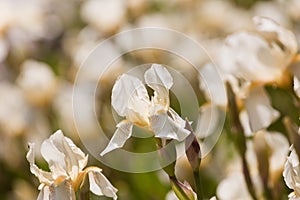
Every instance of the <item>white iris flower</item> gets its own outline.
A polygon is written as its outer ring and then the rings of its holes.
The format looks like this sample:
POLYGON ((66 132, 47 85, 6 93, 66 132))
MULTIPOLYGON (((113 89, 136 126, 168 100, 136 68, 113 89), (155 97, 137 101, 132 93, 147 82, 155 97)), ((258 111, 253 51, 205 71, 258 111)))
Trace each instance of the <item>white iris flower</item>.
POLYGON ((154 90, 154 95, 150 100, 146 88, 142 82, 142 81, 135 77, 127 74, 120 76, 114 85, 112 91, 112 106, 120 116, 124 117, 126 118, 116 125, 117 128, 107 147, 101 152, 101 156, 115 149, 120 148, 123 146, 127 139, 131 137, 133 125, 144 128, 154 133, 154 136, 163 139, 174 139, 180 141, 184 140, 188 136, 190 132, 184 128, 185 126, 185 122, 174 110, 170 108, 169 95, 169 90, 173 84, 173 79, 170 73, 162 66, 157 64, 153 64, 150 69, 147 70, 144 75, 145 81, 148 86, 154 90))
POLYGON ((63 199, 69 199, 71 200, 76 199, 75 192, 82 186, 87 175, 88 175, 90 191, 97 195, 104 195, 117 200, 117 194, 116 196, 117 189, 113 187, 107 178, 101 173, 101 169, 97 167, 89 167, 85 168, 87 164, 88 158, 72 141, 72 140, 64 136, 61 130, 58 130, 41 144, 41 154, 47 162, 50 169, 50 173, 41 169, 35 164, 34 143, 29 143, 30 149, 26 157, 30 165, 30 170, 40 181, 38 200, 63 199))

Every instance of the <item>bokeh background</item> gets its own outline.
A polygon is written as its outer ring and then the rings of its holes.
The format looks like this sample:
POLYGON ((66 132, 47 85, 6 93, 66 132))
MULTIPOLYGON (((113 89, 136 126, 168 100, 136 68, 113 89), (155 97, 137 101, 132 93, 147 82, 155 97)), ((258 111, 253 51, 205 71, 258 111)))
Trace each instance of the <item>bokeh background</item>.
MULTIPOLYGON (((247 0, 84 0, 0 0, 0 199, 10 199, 23 200, 36 199, 38 192, 38 181, 30 172, 25 156, 28 150, 27 142, 35 142, 38 150, 41 142, 58 129, 62 129, 65 135, 73 140, 85 153, 89 153, 82 144, 77 132, 73 117, 72 106, 72 92, 77 72, 81 64, 97 44, 115 34, 122 31, 140 27, 161 27, 173 29, 183 33, 201 43, 212 57, 216 54, 221 42, 227 35, 242 30, 253 30, 252 17, 258 15, 270 17, 293 32, 300 43, 300 0, 277 0, 269 1, 247 0)), ((198 78, 185 61, 181 59, 172 57, 165 52, 153 50, 142 50, 125 55, 116 61, 107 73, 99 79, 92 70, 85 70, 84 80, 102 84, 97 93, 97 103, 99 122, 110 138, 115 129, 115 123, 110 104, 111 89, 118 75, 128 70, 132 67, 146 63, 160 63, 171 66, 183 74, 189 81, 198 97, 199 105, 205 104, 206 100, 199 86, 198 78)), ((139 174, 121 172, 110 168, 90 156, 89 164, 101 167, 114 186, 119 189, 118 195, 120 200, 150 199, 157 200, 165 199, 167 194, 171 189, 166 175, 161 171, 139 174)), ((223 133, 214 149, 202 162, 201 171, 204 196, 208 198, 215 195, 218 184, 227 175, 228 171, 235 169, 237 154, 229 136, 225 131, 230 128, 225 126, 223 133)), ((152 138, 144 139, 133 139, 124 147, 136 152, 147 152, 155 149, 155 143, 152 138)), ((190 168, 185 158, 178 160, 176 171, 179 178, 193 183, 190 168)), ((37 164, 47 170, 47 164, 37 152, 37 164)), ((176 97, 171 97, 172 107, 176 110, 180 110, 176 97)), ((281 190, 284 197, 290 192, 282 183, 281 190)), ((111 45, 117 52, 120 47, 117 42, 111 41, 111 45)), ((199 65, 206 62, 205 58, 195 56, 199 65)), ((89 132, 94 132, 86 125, 85 129, 89 132)), ((93 197, 93 199, 106 199, 103 197, 93 197)), ((280 124, 274 129, 281 129, 280 124)))

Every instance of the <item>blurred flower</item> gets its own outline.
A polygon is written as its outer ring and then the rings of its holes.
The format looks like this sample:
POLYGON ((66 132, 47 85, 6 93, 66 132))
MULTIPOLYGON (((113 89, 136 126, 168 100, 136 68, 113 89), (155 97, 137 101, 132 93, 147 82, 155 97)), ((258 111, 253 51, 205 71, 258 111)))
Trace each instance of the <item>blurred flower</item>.
POLYGON ((265 83, 272 82, 281 81, 282 77, 290 64, 297 51, 297 43, 295 35, 291 32, 270 19, 261 17, 254 17, 253 20, 256 26, 256 31, 255 33, 243 31, 235 33, 227 37, 225 43, 221 49, 218 62, 219 66, 226 72, 234 75, 238 78, 249 81, 253 81, 265 83))
POLYGON ((82 19, 90 24, 105 34, 109 34, 113 33, 118 30, 126 19, 126 6, 123 0, 116 0, 112 1, 108 0, 100 0, 102 1, 94 0, 87 0, 89 1, 85 1, 81 9, 81 13, 82 19))
POLYGON ((46 200, 50 198, 61 199, 75 199, 75 192, 82 186, 87 175, 88 175, 90 187, 90 191, 97 195, 103 195, 117 199, 116 193, 117 189, 113 187, 106 177, 101 173, 101 169, 97 167, 90 167, 84 168, 87 164, 88 156, 83 153, 72 141, 72 140, 64 136, 62 132, 59 130, 42 143, 41 150, 42 155, 49 165, 50 172, 44 171, 38 167, 35 163, 34 143, 29 143, 30 149, 26 156, 27 159, 30 164, 30 171, 39 179, 40 183, 39 190, 42 190, 37 198, 46 200))
POLYGON ((26 128, 27 126, 27 112, 29 111, 28 106, 25 99, 24 98, 22 92, 19 88, 14 85, 7 82, 1 82, 0 85, 0 94, 2 94, 0 100, 0 126, 1 132, 2 132, 10 136, 22 134, 26 128))
POLYGON ((291 152, 289 156, 288 156, 284 167, 283 176, 286 184, 290 189, 294 190, 293 192, 289 194, 289 200, 299 200, 300 198, 300 173, 299 158, 296 153, 295 149, 292 147, 290 148, 291 152))
MULTIPOLYGON (((289 145, 288 140, 280 133, 274 132, 260 131, 254 135, 254 142, 249 140, 247 142, 247 148, 246 157, 250 172, 251 177, 255 190, 257 196, 260 200, 263 196, 263 185, 261 181, 259 167, 258 169, 261 159, 261 158, 257 156, 262 156, 262 153, 267 153, 268 157, 265 159, 263 164, 268 167, 268 175, 265 176, 270 178, 267 181, 270 187, 276 187, 275 185, 280 177, 280 175, 282 172, 285 160, 286 155, 288 151, 289 145), (266 152, 255 152, 255 148, 263 143, 266 152)), ((234 159, 230 161, 230 163, 227 167, 228 173, 226 177, 219 183, 217 190, 217 195, 220 200, 240 199, 241 200, 247 199, 251 200, 252 198, 249 193, 247 187, 245 180, 243 176, 243 170, 241 164, 239 160, 234 159)))
POLYGON ((238 200, 252 200, 252 199, 247 189, 246 183, 245 183, 243 175, 241 172, 234 172, 236 173, 232 173, 220 182, 217 189, 217 193, 218 199, 223 200, 233 200, 231 199, 238 200))
POLYGON ((185 122, 174 110, 170 108, 169 95, 169 90, 173 84, 173 80, 171 74, 162 65, 154 64, 145 72, 144 77, 147 85, 154 90, 154 95, 150 101, 146 88, 142 82, 138 78, 125 74, 122 75, 116 82, 112 91, 112 105, 118 114, 126 119, 117 124, 117 129, 114 134, 107 147, 102 151, 101 156, 115 149, 123 146, 127 139, 131 136, 133 125, 136 125, 154 132, 155 137, 166 139, 175 139, 181 141, 185 139, 190 132, 185 129, 185 122))
POLYGON ((56 92, 57 82, 55 75, 51 69, 47 64, 33 60, 26 60, 21 67, 21 72, 17 80, 18 85, 24 90, 24 94, 28 101, 34 105, 40 106, 45 105, 52 100, 54 93, 56 92))
POLYGON ((255 32, 243 31, 235 33, 227 37, 225 42, 221 49, 217 60, 224 80, 230 82, 237 96, 241 101, 239 106, 246 109, 249 119, 251 132, 255 132, 262 129, 266 128, 279 117, 279 112, 272 107, 269 97, 263 86, 270 83, 285 86, 291 82, 291 78, 290 74, 295 73, 292 63, 295 58, 297 50, 297 42, 294 34, 270 19, 262 17, 254 17, 253 20, 256 27, 255 32))

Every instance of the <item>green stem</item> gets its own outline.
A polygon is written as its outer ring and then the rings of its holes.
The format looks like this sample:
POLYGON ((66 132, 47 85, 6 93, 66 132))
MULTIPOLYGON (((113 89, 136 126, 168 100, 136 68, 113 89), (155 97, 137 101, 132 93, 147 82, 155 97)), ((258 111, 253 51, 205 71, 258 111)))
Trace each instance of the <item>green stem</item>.
POLYGON ((172 188, 176 195, 179 199, 180 200, 190 200, 190 199, 184 191, 180 185, 181 184, 177 179, 175 176, 169 176, 169 177, 171 184, 172 188))
POLYGON ((195 170, 194 172, 193 170, 194 181, 195 179, 196 192, 198 200, 202 200, 203 198, 201 185, 201 181, 200 174, 199 170, 195 170))

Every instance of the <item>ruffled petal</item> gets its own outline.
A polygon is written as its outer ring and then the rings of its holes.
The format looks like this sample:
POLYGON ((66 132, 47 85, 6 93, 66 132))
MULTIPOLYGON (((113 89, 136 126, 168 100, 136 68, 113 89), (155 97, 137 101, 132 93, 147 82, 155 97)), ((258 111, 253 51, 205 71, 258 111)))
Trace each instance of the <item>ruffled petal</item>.
POLYGON ((154 91, 154 99, 153 97, 154 104, 159 105, 166 109, 169 107, 169 89, 172 87, 173 83, 173 79, 171 75, 168 71, 167 69, 162 66, 157 64, 153 64, 150 69, 147 70, 144 75, 145 80, 147 85, 153 89, 154 91))
POLYGON ((41 147, 41 152, 43 156, 48 163, 52 173, 54 177, 65 176, 70 176, 72 180, 75 180, 78 174, 86 165, 88 157, 68 138, 64 136, 61 130, 57 130, 54 134, 50 136, 50 138, 44 141, 41 147))
POLYGON ((168 112, 158 114, 150 116, 151 127, 156 137, 164 139, 174 139, 179 141, 183 141, 190 133, 191 132, 186 129, 185 128, 185 120, 184 120, 174 111, 170 109, 168 112))
POLYGON ((88 175, 89 179, 90 187, 90 191, 97 195, 105 195, 105 196, 113 198, 114 200, 118 199, 117 198, 116 192, 118 191, 109 181, 101 172, 102 170, 96 167, 88 167, 86 171, 88 175))
POLYGON ((245 102, 247 112, 249 116, 250 126, 253 132, 255 132, 261 129, 266 128, 274 121, 279 117, 279 112, 272 107, 271 104, 270 100, 263 87, 255 87, 257 88, 252 88, 250 92, 248 97, 245 102))
POLYGON ((34 145, 34 143, 29 143, 29 148, 30 148, 26 156, 27 159, 30 164, 30 170, 32 174, 33 174, 39 179, 40 183, 44 183, 48 185, 49 185, 53 182, 53 178, 51 173, 44 171, 38 168, 38 167, 35 163, 34 145))
POLYGON ((122 120, 117 126, 117 128, 114 134, 106 148, 99 154, 102 156, 111 151, 115 149, 123 147, 123 146, 127 140, 131 137, 132 133, 133 124, 127 120, 122 120))
POLYGON ((112 105, 113 107, 120 116, 126 116, 128 107, 137 112, 144 112, 147 114, 147 107, 149 106, 150 102, 148 94, 146 89, 144 85, 139 79, 129 75, 125 74, 123 74, 115 83, 112 90, 112 105), (146 109, 146 111, 139 110, 141 107, 145 109, 146 109))

